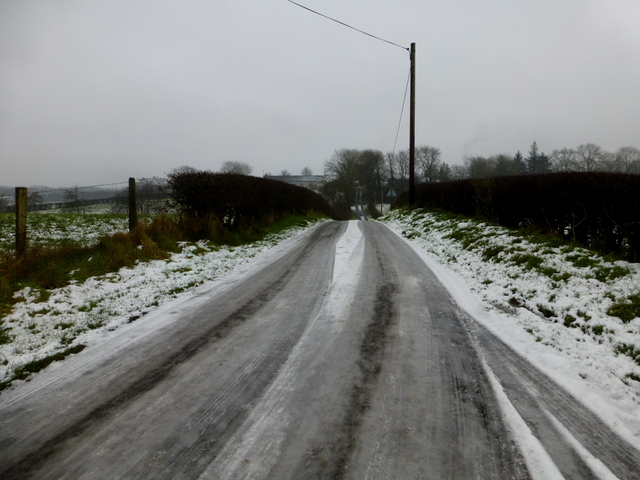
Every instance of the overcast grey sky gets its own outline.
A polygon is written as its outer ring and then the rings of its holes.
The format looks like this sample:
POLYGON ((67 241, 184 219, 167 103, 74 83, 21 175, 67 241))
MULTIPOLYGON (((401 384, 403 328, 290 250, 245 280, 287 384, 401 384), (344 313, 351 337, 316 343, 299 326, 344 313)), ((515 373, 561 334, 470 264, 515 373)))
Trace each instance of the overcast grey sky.
MULTIPOLYGON (((251 163, 256 175, 285 169, 297 174, 305 165, 322 174, 324 161, 340 148, 393 150, 409 67, 409 52, 361 34, 281 0, 0 0, 0 185, 87 185, 125 181, 130 177, 161 176, 182 164, 215 171, 226 159, 251 163)), ((640 146, 640 0, 298 0, 306 6, 400 45, 417 44, 417 144, 440 147, 443 161, 458 165, 466 155, 526 152, 535 139, 543 152, 593 142, 610 151, 629 145, 640 146)), ((408 108, 401 129, 397 149, 408 148, 408 108)))

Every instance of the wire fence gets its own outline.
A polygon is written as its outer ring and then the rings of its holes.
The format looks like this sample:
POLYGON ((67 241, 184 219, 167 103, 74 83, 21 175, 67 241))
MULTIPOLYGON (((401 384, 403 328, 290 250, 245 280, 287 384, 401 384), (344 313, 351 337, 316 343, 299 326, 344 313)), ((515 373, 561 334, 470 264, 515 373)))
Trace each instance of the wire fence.
POLYGON ((14 213, 16 218, 15 227, 16 255, 21 256, 26 254, 28 237, 27 228, 27 213, 36 211, 49 210, 60 210, 65 213, 86 213, 86 208, 93 205, 108 204, 114 204, 112 211, 117 207, 118 213, 129 213, 129 230, 131 231, 137 226, 137 213, 147 213, 151 204, 160 202, 170 196, 160 185, 147 182, 137 185, 135 178, 130 178, 128 182, 121 182, 78 187, 29 191, 27 187, 16 187, 13 195, 4 195, 4 199, 13 197, 13 204, 0 205, 0 212, 7 213, 14 213), (103 194, 111 193, 108 197, 83 199, 80 194, 81 190, 94 189, 93 194, 100 194, 95 189, 129 184, 128 188, 114 189, 103 194), (65 201, 43 202, 42 194, 64 192, 65 201))
MULTIPOLYGON (((41 190, 28 190, 27 212, 62 210, 61 211, 82 213, 85 208, 96 205, 109 204, 117 204, 126 203, 128 194, 126 188, 115 191, 108 192, 108 196, 96 198, 82 198, 81 191, 111 187, 123 186, 128 185, 128 181, 112 183, 83 186, 79 186, 41 190), (43 201, 43 196, 52 194, 65 193, 65 200, 43 201)), ((0 194, 0 213, 15 213, 16 209, 15 193, 0 194)), ((165 192, 157 192, 151 193, 147 192, 145 195, 145 200, 160 200, 169 198, 169 194, 165 192)), ((102 192, 91 192, 95 195, 102 192)))
MULTIPOLYGON (((52 188, 45 190, 31 190, 30 193, 33 194, 45 194, 59 192, 66 192, 72 190, 85 190, 95 188, 101 188, 115 186, 124 185, 128 185, 128 181, 124 181, 126 182, 121 182, 83 186, 64 187, 56 188, 52 188)), ((0 197, 15 197, 15 193, 7 193, 0 195, 0 197)))

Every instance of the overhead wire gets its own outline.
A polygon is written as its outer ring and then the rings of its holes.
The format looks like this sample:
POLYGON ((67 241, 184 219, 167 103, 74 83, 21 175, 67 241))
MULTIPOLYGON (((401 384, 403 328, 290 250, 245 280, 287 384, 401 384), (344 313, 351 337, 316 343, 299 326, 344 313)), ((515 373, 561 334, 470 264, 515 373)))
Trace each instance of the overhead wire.
POLYGON ((128 182, 119 182, 115 183, 101 184, 96 185, 84 186, 74 187, 60 188, 42 191, 36 191, 31 193, 47 193, 72 190, 76 189, 80 190, 85 189, 102 187, 119 185, 128 184, 128 182))
POLYGON ((310 8, 295 2, 291 0, 288 0, 289 2, 313 13, 347 27, 365 35, 392 45, 396 46, 405 50, 410 51, 410 49, 398 44, 374 35, 367 32, 354 27, 348 24, 326 15, 318 12, 310 8))
MULTIPOLYGON (((58 188, 46 190, 40 190, 42 191, 36 190, 29 192, 31 193, 39 193, 39 194, 65 191, 78 189, 79 190, 102 187, 121 185, 128 184, 128 182, 119 182, 115 183, 102 184, 76 187, 58 188)), ((0 195, 0 197, 9 197, 14 196, 15 198, 15 193, 9 193, 7 194, 0 195)))
POLYGON ((394 157, 400 130, 403 116, 403 114, 406 102, 407 94, 411 76, 411 71, 410 69, 408 76, 402 105, 399 122, 398 121, 398 126, 395 140, 392 154, 392 158, 394 157))
MULTIPOLYGON (((411 49, 390 41, 374 35, 354 27, 348 24, 314 10, 291 0, 287 0, 288 2, 300 7, 315 14, 347 27, 365 35, 400 48, 407 51, 411 52, 411 49)), ((411 75, 411 71, 410 69, 407 81, 399 121, 392 154, 392 158, 394 157, 402 121, 411 75)))

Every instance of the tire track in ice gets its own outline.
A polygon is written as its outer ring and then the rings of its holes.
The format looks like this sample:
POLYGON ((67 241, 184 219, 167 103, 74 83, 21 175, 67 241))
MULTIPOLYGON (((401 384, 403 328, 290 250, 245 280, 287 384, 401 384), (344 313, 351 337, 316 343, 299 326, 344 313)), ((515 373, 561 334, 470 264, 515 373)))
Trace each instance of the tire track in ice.
POLYGON ((232 478, 237 479, 270 477, 279 474, 286 478, 298 465, 295 460, 289 463, 283 460, 282 456, 305 458, 314 453, 308 451, 306 445, 286 444, 291 435, 291 426, 299 424, 294 417, 300 410, 299 399, 309 387, 308 383, 299 380, 309 377, 308 372, 313 370, 331 351, 345 325, 344 318, 354 296, 359 279, 364 250, 362 235, 355 222, 349 222, 346 230, 336 244, 333 281, 321 310, 309 324, 278 375, 267 389, 261 400, 253 409, 240 429, 231 437, 219 455, 202 474, 202 478, 232 478), (285 449, 292 450, 296 453, 286 453, 285 449))

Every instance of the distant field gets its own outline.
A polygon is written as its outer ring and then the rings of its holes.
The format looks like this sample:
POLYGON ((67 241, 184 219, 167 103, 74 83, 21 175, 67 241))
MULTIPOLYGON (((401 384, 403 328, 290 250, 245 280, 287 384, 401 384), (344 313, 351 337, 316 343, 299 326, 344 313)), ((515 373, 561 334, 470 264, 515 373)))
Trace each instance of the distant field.
MULTIPOLYGON (((55 247, 67 242, 72 242, 81 246, 94 246, 103 235, 110 235, 119 232, 124 232, 128 230, 128 216, 124 214, 35 214, 28 215, 27 226, 28 246, 38 245, 48 247, 55 247)), ((15 247, 15 214, 0 214, 0 251, 12 251, 15 247)), ((139 216, 139 221, 150 220, 150 216, 139 216)))

